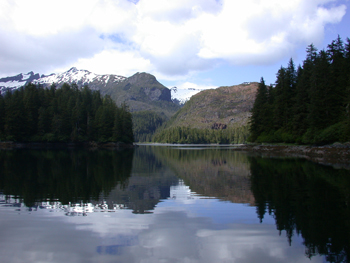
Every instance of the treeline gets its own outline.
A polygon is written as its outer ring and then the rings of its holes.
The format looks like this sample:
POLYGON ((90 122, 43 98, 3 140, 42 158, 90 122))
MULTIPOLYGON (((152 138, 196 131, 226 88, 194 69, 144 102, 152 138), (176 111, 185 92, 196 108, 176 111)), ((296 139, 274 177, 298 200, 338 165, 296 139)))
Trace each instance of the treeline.
POLYGON ((133 112, 132 114, 133 120, 133 124, 134 138, 136 142, 151 142, 152 140, 153 135, 157 129, 158 128, 164 123, 165 123, 167 119, 166 116, 157 113, 152 111, 141 111, 137 112, 133 112))
POLYGON ((99 91, 93 91, 86 86, 79 90, 77 85, 64 84, 60 89, 53 85, 49 88, 44 88, 33 84, 29 84, 12 92, 8 92, 0 97, 0 140, 5 141, 42 142, 73 142, 94 141, 101 142, 112 141, 128 143, 133 143, 132 117, 126 105, 117 106, 113 100, 108 96, 102 97, 99 91))
POLYGON ((345 46, 340 36, 329 45, 326 50, 318 51, 312 44, 308 46, 306 58, 296 70, 292 58, 286 68, 281 67, 277 74, 276 86, 266 86, 262 77, 260 82, 250 121, 250 142, 278 142, 312 144, 322 144, 350 141, 350 41, 348 37, 345 46))
POLYGON ((248 126, 242 126, 242 127, 222 129, 218 130, 212 129, 204 129, 185 127, 176 127, 165 129, 159 132, 154 135, 153 142, 168 143, 177 143, 186 144, 190 143, 197 144, 205 144, 209 143, 222 144, 234 144, 246 142, 249 132, 248 126))

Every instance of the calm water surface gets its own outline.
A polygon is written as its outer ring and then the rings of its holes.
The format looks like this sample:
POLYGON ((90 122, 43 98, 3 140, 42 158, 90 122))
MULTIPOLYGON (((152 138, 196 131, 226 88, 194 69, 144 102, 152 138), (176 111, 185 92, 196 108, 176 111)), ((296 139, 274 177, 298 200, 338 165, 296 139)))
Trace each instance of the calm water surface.
POLYGON ((115 151, 100 150, 96 151, 22 150, 0 151, 0 262, 211 262, 348 262, 350 250, 350 211, 349 206, 350 171, 343 169, 336 169, 293 158, 268 158, 234 151, 228 147, 224 148, 141 146, 135 150, 115 151))

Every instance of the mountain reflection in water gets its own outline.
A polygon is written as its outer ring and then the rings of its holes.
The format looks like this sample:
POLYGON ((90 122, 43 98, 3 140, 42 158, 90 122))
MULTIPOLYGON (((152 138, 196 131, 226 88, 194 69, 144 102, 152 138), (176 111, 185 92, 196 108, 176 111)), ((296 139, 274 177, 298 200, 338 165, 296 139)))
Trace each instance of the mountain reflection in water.
POLYGON ((315 164, 304 160, 288 158, 274 159, 253 156, 223 148, 192 148, 140 146, 134 150, 118 151, 72 151, 30 150, 0 151, 0 250, 1 262, 311 262, 348 262, 349 248, 349 209, 348 204, 350 181, 349 171, 315 164))

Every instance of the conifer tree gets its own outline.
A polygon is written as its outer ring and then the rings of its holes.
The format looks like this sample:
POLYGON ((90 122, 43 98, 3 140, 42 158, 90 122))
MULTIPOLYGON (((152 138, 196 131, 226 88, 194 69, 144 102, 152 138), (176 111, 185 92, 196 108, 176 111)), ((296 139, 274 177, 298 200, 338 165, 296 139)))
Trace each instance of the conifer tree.
POLYGON ((7 92, 4 97, 0 95, 0 140, 31 141, 62 141, 66 142, 71 141, 85 141, 89 140, 104 141, 113 140, 113 129, 115 121, 116 112, 119 110, 120 115, 124 117, 121 122, 122 126, 119 140, 128 143, 133 143, 132 119, 127 107, 118 108, 111 98, 107 96, 103 100, 98 90, 93 92, 86 86, 81 92, 76 85, 65 84, 57 90, 54 84, 48 89, 30 84, 25 87, 18 89, 13 92, 7 92))
POLYGON ((324 129, 329 123, 333 122, 331 113, 332 109, 331 110, 332 104, 329 99, 333 97, 332 96, 330 71, 329 69, 330 65, 329 60, 327 53, 323 50, 321 50, 318 55, 315 61, 315 66, 313 70, 311 78, 310 97, 310 105, 308 119, 311 129, 318 130, 324 129))
POLYGON ((307 54, 306 58, 303 62, 303 66, 298 68, 297 74, 296 93, 295 103, 293 113, 294 111, 293 126, 293 130, 296 135, 300 136, 306 132, 309 125, 308 118, 310 102, 311 77, 313 73, 315 62, 317 55, 317 50, 312 43, 306 49, 307 54))
POLYGON ((255 141, 259 135, 263 132, 267 130, 268 122, 267 110, 268 104, 268 92, 263 78, 261 78, 258 88, 256 98, 252 109, 251 112, 252 113, 250 123, 250 131, 251 141, 255 141))
POLYGON ((5 103, 2 95, 0 93, 0 116, 3 116, 1 117, 0 118, 0 141, 4 139, 4 128, 5 120, 4 122, 5 118, 4 119, 5 115, 5 103))
POLYGON ((274 130, 277 130, 283 127, 286 113, 286 100, 288 100, 288 97, 286 97, 285 89, 286 69, 282 67, 281 67, 278 72, 277 74, 275 90, 274 111, 273 110, 274 118, 274 130))
POLYGON ((345 51, 343 42, 339 35, 337 39, 332 41, 332 42, 328 47, 327 52, 329 59, 330 63, 329 72, 330 79, 329 83, 331 92, 329 92, 328 96, 328 100, 330 112, 329 113, 330 119, 334 123, 329 123, 331 124, 336 123, 344 119, 344 112, 346 94, 347 74, 350 70, 346 68, 345 51))

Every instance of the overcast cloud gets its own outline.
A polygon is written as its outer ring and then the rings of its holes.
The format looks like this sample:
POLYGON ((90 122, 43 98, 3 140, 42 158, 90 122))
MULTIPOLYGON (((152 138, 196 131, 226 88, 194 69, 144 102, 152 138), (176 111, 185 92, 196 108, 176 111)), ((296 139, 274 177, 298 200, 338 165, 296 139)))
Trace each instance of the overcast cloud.
POLYGON ((153 0, 128 1, 124 0, 2 0, 0 4, 0 76, 6 76, 32 70, 44 74, 63 71, 73 66, 100 74, 110 73, 129 76, 138 71, 144 71, 154 74, 163 79, 185 78, 195 72, 211 69, 220 62, 236 65, 268 65, 277 61, 299 48, 309 44, 323 42, 325 25, 339 23, 345 14, 346 6, 335 0, 247 0, 243 1, 221 0, 179 0, 175 1, 153 0))

